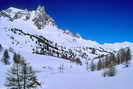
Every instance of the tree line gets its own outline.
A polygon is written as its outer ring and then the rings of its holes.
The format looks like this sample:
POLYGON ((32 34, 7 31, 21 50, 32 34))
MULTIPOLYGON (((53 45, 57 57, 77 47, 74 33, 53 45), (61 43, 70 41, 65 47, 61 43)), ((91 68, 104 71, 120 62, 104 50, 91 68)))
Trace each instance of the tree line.
POLYGON ((126 67, 128 67, 132 58, 131 51, 129 47, 125 48, 123 48, 119 50, 116 54, 112 53, 109 54, 104 56, 103 57, 98 59, 98 61, 94 63, 93 60, 90 65, 90 69, 91 71, 95 71, 104 70, 104 71, 103 75, 106 76, 114 76, 116 72, 116 70, 115 66, 122 64, 126 67))

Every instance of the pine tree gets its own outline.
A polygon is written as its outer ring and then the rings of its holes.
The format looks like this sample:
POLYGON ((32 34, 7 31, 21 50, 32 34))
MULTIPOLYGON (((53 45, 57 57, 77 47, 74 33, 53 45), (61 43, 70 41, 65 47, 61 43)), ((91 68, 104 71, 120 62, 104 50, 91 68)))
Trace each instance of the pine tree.
MULTIPOLYGON (((41 86, 40 81, 39 83, 36 75, 36 72, 34 71, 33 70, 31 66, 29 65, 31 64, 29 64, 24 61, 23 63, 21 62, 16 61, 8 72, 8 75, 6 79, 7 79, 6 83, 5 85, 10 89, 29 89, 38 88, 36 87, 41 86)), ((14 59, 16 59, 15 56, 14 59)), ((21 58, 23 57, 19 57, 21 58)), ((19 59, 21 60, 23 59, 19 59)))
POLYGON ((101 59, 100 59, 97 64, 97 70, 101 70, 102 68, 102 63, 101 59))
POLYGON ((115 76, 117 71, 116 72, 116 68, 113 66, 105 70, 104 71, 103 76, 105 77, 108 76, 106 77, 111 77, 115 76))
POLYGON ((132 58, 131 52, 129 47, 128 49, 127 47, 126 56, 125 63, 125 67, 128 67, 130 63, 130 61, 132 58))
POLYGON ((15 53, 14 54, 13 59, 14 63, 19 64, 24 64, 24 59, 23 61, 24 57, 23 59, 19 54, 15 53))
POLYGON ((93 47, 92 50, 92 52, 90 53, 95 54, 96 52, 96 51, 93 47))
POLYGON ((96 66, 92 61, 90 65, 90 70, 93 71, 97 70, 96 69, 96 66))
POLYGON ((9 70, 7 74, 8 74, 7 78, 5 79, 7 80, 5 86, 9 88, 10 89, 22 89, 22 85, 19 84, 21 84, 23 79, 21 79, 23 78, 19 75, 21 71, 20 70, 20 64, 13 64, 13 65, 10 70, 9 70))
POLYGON ((2 60, 1 60, 4 64, 9 65, 10 64, 9 60, 10 56, 9 55, 8 50, 5 50, 3 54, 2 60))
POLYGON ((129 47, 127 50, 127 54, 126 58, 127 60, 131 60, 132 58, 131 51, 129 47))
POLYGON ((0 53, 2 50, 2 45, 0 43, 0 53))
POLYGON ((24 64, 22 70, 23 79, 24 83, 23 86, 24 88, 22 89, 36 88, 39 86, 41 86, 40 81, 39 83, 36 75, 36 73, 37 72, 33 71, 32 67, 28 64, 24 64))
POLYGON ((77 57, 74 61, 78 64, 82 65, 82 63, 80 59, 78 58, 77 57))

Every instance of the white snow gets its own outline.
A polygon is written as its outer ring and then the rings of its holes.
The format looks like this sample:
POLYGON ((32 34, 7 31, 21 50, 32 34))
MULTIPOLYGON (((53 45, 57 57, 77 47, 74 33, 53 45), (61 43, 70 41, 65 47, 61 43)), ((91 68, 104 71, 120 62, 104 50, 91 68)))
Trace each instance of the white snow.
MULTIPOLYGON (((81 66, 73 63, 71 64, 70 62, 63 59, 56 58, 54 57, 37 55, 24 52, 23 52, 19 54, 24 55, 25 59, 31 64, 36 71, 39 71, 38 76, 39 80, 41 81, 42 85, 39 89, 130 89, 133 87, 132 82, 133 82, 132 73, 133 69, 133 65, 129 65, 131 66, 127 68, 123 68, 121 65, 119 69, 118 67, 117 73, 118 72, 116 76, 112 77, 103 77, 102 75, 102 71, 91 72, 87 72, 85 69, 85 66, 81 66), (61 64, 64 64, 64 73, 60 72, 59 68, 61 64)), ((0 71, 2 76, 0 82, 1 85, 0 88, 1 89, 5 86, 2 85, 6 82, 2 80, 5 80, 6 73, 9 68, 9 67, 4 65, 0 63, 1 69, 0 71)))
MULTIPOLYGON (((42 85, 43 86, 38 89, 130 89, 133 87, 132 83, 133 83, 132 73, 133 71, 133 67, 132 63, 129 68, 123 68, 121 65, 119 69, 119 67, 117 75, 113 77, 102 77, 102 71, 90 72, 86 71, 86 69, 85 64, 81 66, 66 60, 59 58, 48 56, 33 54, 31 53, 32 49, 31 45, 36 46, 33 41, 31 41, 28 37, 16 35, 11 32, 7 31, 9 30, 7 29, 16 28, 20 29, 26 33, 28 33, 36 35, 40 35, 45 37, 48 39, 68 48, 72 48, 73 49, 79 47, 92 47, 97 48, 102 47, 107 50, 118 50, 121 48, 130 47, 133 52, 133 43, 128 42, 111 44, 100 44, 94 41, 88 40, 83 39, 82 37, 80 38, 73 37, 72 35, 64 33, 64 31, 56 26, 50 25, 46 25, 44 29, 42 29, 38 30, 36 26, 34 24, 32 20, 35 14, 35 11, 30 11, 31 15, 30 19, 26 21, 22 18, 14 20, 13 22, 9 21, 9 19, 4 17, 0 17, 0 44, 6 48, 11 48, 15 49, 15 51, 23 56, 27 62, 31 64, 35 70, 39 72, 38 74, 37 72, 40 82, 41 80, 42 85), (13 44, 9 36, 14 36, 16 40, 20 42, 20 44, 19 45, 13 44), (59 71, 59 67, 64 64, 64 69, 63 73, 59 71), (27 44, 24 43, 27 41, 27 44)), ((0 89, 6 89, 4 86, 5 81, 6 73, 10 66, 6 66, 1 63, 1 60, 0 62, 0 89)), ((21 11, 25 11, 11 7, 10 9, 14 12, 10 15, 14 15, 15 12, 21 11)), ((88 53, 90 57, 90 58, 95 56, 93 55, 88 53)), ((3 53, 4 52, 0 52, 0 59, 3 53)))

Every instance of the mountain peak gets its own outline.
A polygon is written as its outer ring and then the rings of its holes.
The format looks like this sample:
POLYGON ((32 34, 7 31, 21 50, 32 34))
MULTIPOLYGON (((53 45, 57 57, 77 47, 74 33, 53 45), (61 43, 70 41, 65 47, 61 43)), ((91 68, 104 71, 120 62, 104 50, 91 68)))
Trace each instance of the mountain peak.
POLYGON ((53 19, 45 12, 45 8, 42 6, 38 6, 38 7, 35 12, 35 15, 33 19, 34 24, 39 28, 37 29, 43 29, 45 25, 55 25, 55 23, 53 19))
POLYGON ((20 19, 25 20, 23 21, 31 20, 38 29, 42 29, 47 25, 55 25, 55 21, 45 12, 45 10, 44 6, 38 6, 38 8, 36 10, 30 11, 28 9, 24 9, 23 11, 23 9, 19 9, 12 7, 9 8, 5 10, 0 11, 0 17, 8 18, 9 20, 13 22, 14 21, 20 19))
POLYGON ((45 13, 45 7, 43 6, 38 6, 36 10, 37 11, 41 13, 45 13))

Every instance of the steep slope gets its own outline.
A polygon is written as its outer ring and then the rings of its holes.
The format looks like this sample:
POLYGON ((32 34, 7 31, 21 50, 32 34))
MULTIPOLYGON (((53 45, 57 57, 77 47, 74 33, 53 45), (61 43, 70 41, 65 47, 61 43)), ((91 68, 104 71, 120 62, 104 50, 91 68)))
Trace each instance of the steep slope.
MULTIPOLYGON (((2 45, 3 49, 0 53, 0 60, 3 55, 4 50, 7 49, 9 50, 11 64, 13 63, 12 58, 15 52, 20 54, 24 57, 27 62, 31 64, 36 71, 38 71, 37 75, 38 75, 40 81, 41 81, 42 85, 39 89, 118 89, 118 88, 122 89, 126 89, 126 85, 125 87, 123 83, 128 82, 127 86, 130 88, 132 87, 131 81, 132 83, 133 81, 130 74, 132 73, 132 66, 129 68, 122 70, 125 66, 125 62, 122 62, 117 65, 119 63, 114 63, 115 60, 111 60, 114 56, 119 57, 123 57, 122 54, 127 52, 129 46, 129 49, 130 47, 132 52, 133 48, 133 44, 129 42, 113 44, 100 44, 94 41, 88 40, 83 39, 80 35, 72 33, 71 32, 67 30, 63 30, 59 28, 58 27, 55 22, 45 11, 43 7, 38 7, 37 10, 30 11, 18 9, 11 7, 6 10, 0 11, 0 44, 2 45), (112 66, 116 68, 117 72, 118 70, 122 71, 119 76, 118 77, 110 78, 105 78, 101 77, 101 71, 103 73, 102 74, 108 72, 108 70, 113 67, 112 66), (104 65, 107 59, 107 61, 109 65, 105 66, 101 69, 96 68, 99 61, 100 58, 104 61, 102 65, 104 65), (72 62, 76 62, 79 64, 83 64, 82 66, 78 65, 72 62), (118 87, 112 86, 118 83, 118 87), (91 65, 94 61, 95 65, 91 65), (61 67, 63 67, 63 70, 61 70, 61 67), (108 87, 106 86, 104 85, 108 85, 108 87), (119 55, 121 56, 116 56, 119 55), (66 59, 68 60, 63 60, 66 59), (99 60, 94 60, 97 59, 99 60), (89 72, 92 71, 94 72, 89 72), (127 81, 122 81, 125 80, 127 81)), ((9 69, 11 65, 6 66, 0 62, 0 66, 1 68, 0 72, 0 76, 2 76, 0 79, 0 89, 6 89, 4 86, 6 74, 7 70, 9 69)))
MULTIPOLYGON (((133 80, 132 78, 132 74, 133 64, 132 66, 133 61, 131 61, 131 63, 130 67, 126 68, 125 69, 124 65, 117 66, 116 68, 118 75, 113 77, 107 77, 103 78, 102 76, 102 72, 105 70, 92 72, 87 70, 86 69, 87 65, 80 66, 76 64, 74 64, 66 60, 49 56, 34 54, 30 53, 32 52, 22 51, 19 53, 24 57, 26 61, 32 65, 35 71, 36 70, 38 72, 37 75, 39 79, 41 82, 42 86, 37 89, 41 89, 80 89, 116 89, 120 88, 121 89, 125 89, 133 87, 132 84, 133 80), (60 68, 63 64, 63 70, 60 70, 60 68), (116 85, 117 83, 117 87, 116 85)), ((7 75, 6 74, 9 69, 11 65, 5 65, 0 61, 0 67, 1 67, 0 71, 1 75, 0 82, 0 89, 8 89, 3 85, 6 83, 6 79, 5 79, 7 75)), ((12 63, 13 50, 9 50, 10 58, 10 62, 12 63)), ((1 58, 5 49, 3 48, 1 52, 0 50, 0 60, 1 58)))
POLYGON ((1 39, 0 37, 0 43, 3 45, 9 47, 7 48, 12 48, 18 51, 23 50, 36 53, 41 54, 60 57, 67 59, 73 59, 80 58, 87 59, 87 60, 98 55, 104 54, 108 54, 109 52, 113 52, 113 50, 109 50, 104 48, 98 43, 93 41, 87 40, 85 40, 77 34, 74 34, 66 30, 63 30, 59 29, 55 23, 55 21, 44 11, 44 7, 38 7, 37 10, 34 11, 22 10, 11 7, 6 10, 1 11, 0 14, 0 26, 2 37, 1 39), (57 54, 50 54, 51 51, 53 51, 57 54), (48 48, 47 45, 47 43, 48 44, 48 48), (47 41, 49 42, 44 42, 47 41), (45 52, 43 51, 46 50, 45 52), (62 54, 64 55, 59 55, 62 54), (50 45, 50 49, 49 47, 50 45))

